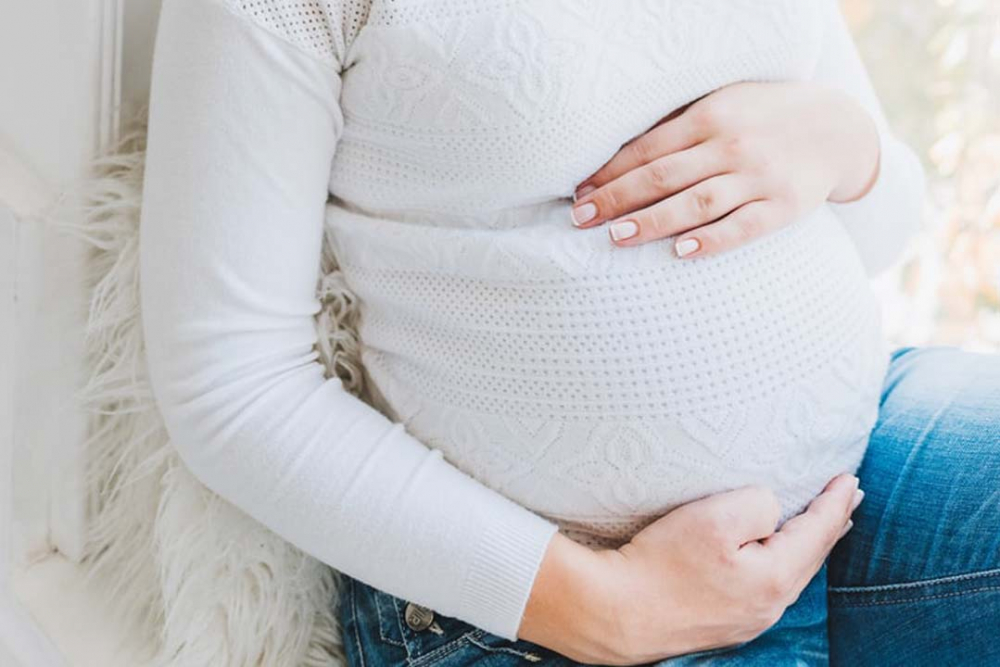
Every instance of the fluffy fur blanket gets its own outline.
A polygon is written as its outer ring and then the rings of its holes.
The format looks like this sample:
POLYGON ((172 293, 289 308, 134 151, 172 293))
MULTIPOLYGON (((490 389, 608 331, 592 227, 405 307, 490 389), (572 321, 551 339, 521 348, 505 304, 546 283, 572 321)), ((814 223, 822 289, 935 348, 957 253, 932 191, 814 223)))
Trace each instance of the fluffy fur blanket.
MULTIPOLYGON (((344 664, 336 613, 339 572, 307 555, 202 485, 187 469, 173 450, 148 386, 139 305, 138 239, 146 129, 146 109, 138 110, 117 147, 95 158, 91 175, 68 189, 48 223, 87 242, 89 313, 86 324, 87 380, 79 398, 92 418, 87 444, 87 480, 92 496, 85 564, 89 579, 104 592, 129 635, 150 649, 148 666, 314 667, 344 664)), ((316 289, 324 306, 317 319, 320 352, 329 377, 337 374, 348 389, 374 406, 358 356, 356 300, 345 285, 326 240, 316 289)))

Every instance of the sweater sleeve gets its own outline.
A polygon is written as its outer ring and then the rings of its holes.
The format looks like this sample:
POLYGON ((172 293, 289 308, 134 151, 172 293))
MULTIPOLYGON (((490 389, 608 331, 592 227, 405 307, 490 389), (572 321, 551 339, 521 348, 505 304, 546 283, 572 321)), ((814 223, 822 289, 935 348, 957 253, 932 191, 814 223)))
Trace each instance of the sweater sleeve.
MULTIPOLYGON (((322 308, 316 293, 331 165, 344 122, 339 105, 343 50, 334 15, 327 33, 313 14, 296 25, 290 17, 258 17, 236 0, 165 0, 155 48, 140 236, 141 305, 150 382, 170 438, 186 466, 208 487, 305 552, 364 583, 514 640, 537 572, 556 525, 465 474, 386 416, 346 391, 338 378, 326 379, 316 348, 315 314, 322 308)), ((336 1, 321 0, 313 10, 326 12, 336 1)), ((250 6, 281 8, 279 1, 250 6)), ((286 3, 297 11, 310 2, 286 3)))
POLYGON ((860 199, 850 202, 829 204, 842 221, 855 242, 869 275, 875 275, 890 267, 901 255, 907 243, 921 227, 925 185, 923 168, 917 155, 893 134, 871 81, 836 0, 821 0, 825 31, 821 54, 813 80, 841 89, 851 95, 868 111, 879 133, 880 157, 878 176, 872 188, 860 199))

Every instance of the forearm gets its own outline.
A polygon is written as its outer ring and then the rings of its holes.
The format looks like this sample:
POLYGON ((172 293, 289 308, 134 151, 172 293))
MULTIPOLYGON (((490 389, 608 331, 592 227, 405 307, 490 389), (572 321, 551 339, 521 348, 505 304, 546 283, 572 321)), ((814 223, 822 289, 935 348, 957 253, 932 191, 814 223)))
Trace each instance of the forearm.
POLYGON ((274 35, 221 0, 169 0, 163 4, 154 62, 140 240, 142 314, 149 380, 174 448, 203 484, 306 553, 366 583, 509 638, 514 637, 542 555, 557 526, 469 476, 383 414, 346 391, 337 378, 326 379, 316 349, 317 284, 330 170, 342 126, 338 58, 321 59, 274 35))
POLYGON ((619 627, 621 617, 617 612, 616 593, 607 564, 616 552, 609 550, 596 551, 575 542, 560 533, 555 533, 550 543, 537 573, 518 633, 518 637, 552 649, 579 661, 597 660, 607 663, 619 658, 617 639, 624 634, 619 627))

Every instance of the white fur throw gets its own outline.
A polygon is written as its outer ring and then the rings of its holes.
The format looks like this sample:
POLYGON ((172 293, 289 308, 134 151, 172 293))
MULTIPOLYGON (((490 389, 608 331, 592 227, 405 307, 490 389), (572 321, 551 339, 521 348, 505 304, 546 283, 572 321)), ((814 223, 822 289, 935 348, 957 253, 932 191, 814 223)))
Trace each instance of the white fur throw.
MULTIPOLYGON (((128 634, 150 648, 148 666, 316 667, 344 664, 335 610, 339 573, 296 548, 201 484, 187 469, 173 449, 147 383, 139 302, 138 239, 146 130, 146 108, 136 113, 118 147, 94 159, 92 174, 65 192, 57 212, 47 219, 61 231, 79 236, 88 244, 90 305, 86 326, 87 380, 79 398, 93 420, 87 443, 87 479, 92 498, 85 563, 89 577, 107 596, 128 634)), ((317 290, 324 308, 317 316, 320 355, 329 376, 339 375, 348 389, 374 406, 359 359, 356 329, 356 300, 345 286, 326 239, 317 290)))

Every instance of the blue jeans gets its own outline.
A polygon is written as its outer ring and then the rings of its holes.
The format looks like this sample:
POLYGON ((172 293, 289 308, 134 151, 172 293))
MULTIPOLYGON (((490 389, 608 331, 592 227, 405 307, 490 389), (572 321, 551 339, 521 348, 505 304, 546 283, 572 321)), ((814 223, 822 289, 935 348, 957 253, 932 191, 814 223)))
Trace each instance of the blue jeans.
MULTIPOLYGON (((659 667, 765 665, 769 667, 826 665, 875 666, 1000 665, 1000 355, 973 354, 952 348, 903 348, 894 353, 883 391, 880 417, 858 475, 867 497, 854 515, 855 527, 839 544, 818 574, 774 626, 752 641, 733 647, 693 653, 653 663, 659 667)), ((338 610, 348 664, 369 667, 398 664, 443 666, 544 664, 562 667, 578 664, 527 640, 509 641, 457 619, 435 614, 430 627, 413 630, 405 620, 407 602, 344 575, 338 610)))

